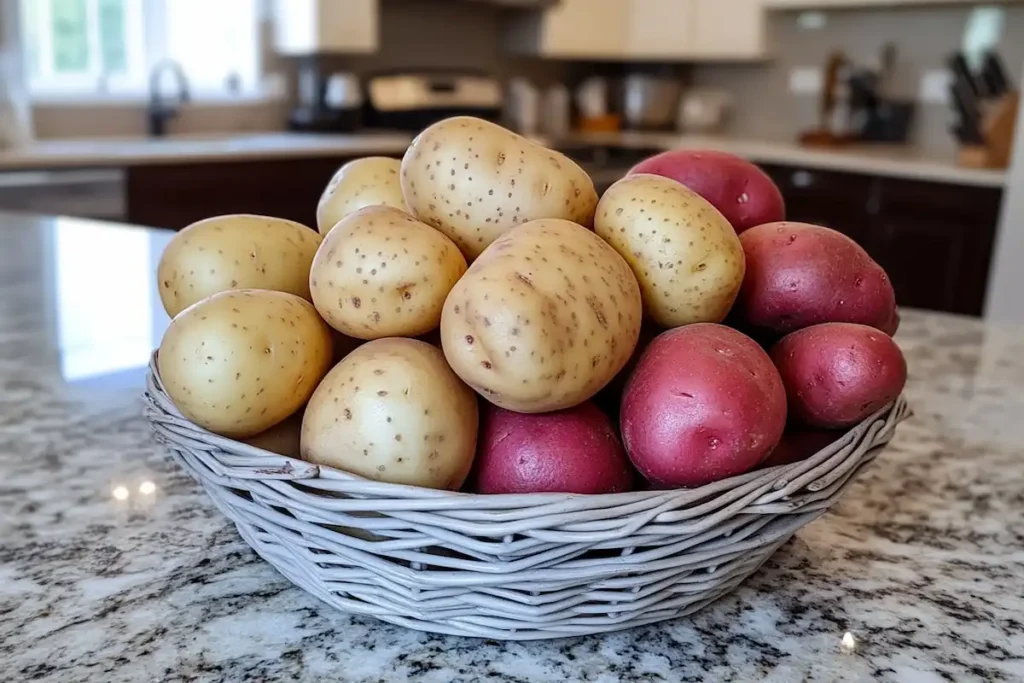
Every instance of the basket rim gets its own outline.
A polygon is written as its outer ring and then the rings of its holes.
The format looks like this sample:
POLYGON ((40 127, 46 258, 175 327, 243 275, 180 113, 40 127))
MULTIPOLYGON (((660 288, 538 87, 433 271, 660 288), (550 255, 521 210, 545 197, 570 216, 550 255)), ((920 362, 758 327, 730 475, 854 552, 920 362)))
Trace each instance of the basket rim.
MULTIPOLYGON (((243 456, 248 455, 265 461, 265 467, 254 470, 269 479, 278 478, 306 485, 319 481, 352 481, 364 485, 364 495, 400 499, 471 498, 488 503, 476 506, 477 510, 500 509, 527 504, 532 506, 564 504, 570 501, 587 501, 587 509, 619 506, 663 496, 667 499, 689 494, 698 502, 763 479, 762 485, 773 481, 773 489, 783 488, 795 481, 806 478, 811 482, 828 477, 829 471, 806 477, 850 443, 858 440, 874 425, 900 410, 892 424, 893 429, 910 415, 905 393, 844 432, 834 441, 814 454, 800 461, 766 468, 758 468, 698 487, 636 490, 615 493, 591 494, 548 492, 485 494, 432 488, 374 480, 328 465, 321 465, 273 452, 209 431, 185 417, 166 393, 158 370, 158 349, 151 353, 144 396, 148 407, 145 415, 153 423, 170 422, 161 412, 186 423, 196 439, 172 429, 179 438, 184 437, 243 456), (365 491, 365 487, 372 487, 373 493, 365 491), (281 463, 270 467, 272 462, 281 463)), ((810 488, 815 491, 826 487, 827 483, 817 487, 810 488)))

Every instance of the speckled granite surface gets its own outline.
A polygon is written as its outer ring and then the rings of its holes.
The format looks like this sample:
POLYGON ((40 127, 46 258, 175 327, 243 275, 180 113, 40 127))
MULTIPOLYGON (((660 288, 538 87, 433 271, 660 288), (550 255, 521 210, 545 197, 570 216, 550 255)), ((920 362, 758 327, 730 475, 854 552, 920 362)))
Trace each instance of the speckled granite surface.
POLYGON ((907 312, 899 337, 912 369, 908 391, 917 415, 902 425, 891 447, 858 480, 837 508, 804 530, 738 591, 690 619, 605 636, 520 644, 431 636, 333 612, 289 584, 250 551, 194 484, 154 447, 140 411, 143 364, 166 322, 149 279, 167 234, 72 221, 43 221, 0 215, 0 506, 0 681, 418 681, 696 681, 700 680, 833 681, 1024 681, 1024 331, 995 328, 964 319, 907 312), (847 630, 858 638, 854 653, 844 652, 839 643, 847 630), (98 256, 115 264, 99 269, 98 256))

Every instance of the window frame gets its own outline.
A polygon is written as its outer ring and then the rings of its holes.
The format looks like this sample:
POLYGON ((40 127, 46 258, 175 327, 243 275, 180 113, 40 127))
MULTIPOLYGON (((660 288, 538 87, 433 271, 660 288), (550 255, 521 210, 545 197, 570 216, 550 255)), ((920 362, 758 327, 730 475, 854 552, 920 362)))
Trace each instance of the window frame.
MULTIPOLYGON (((88 73, 79 75, 56 76, 52 74, 52 33, 41 29, 38 47, 42 77, 29 73, 25 74, 26 89, 31 103, 50 105, 116 105, 136 104, 149 98, 149 75, 156 64, 167 57, 167 36, 164 28, 167 5, 174 0, 126 0, 126 51, 127 73, 105 76, 99 72, 99 42, 93 37, 98 28, 97 11, 99 0, 85 0, 91 38, 89 42, 90 66, 88 73)), ((254 25, 251 29, 254 42, 252 79, 235 93, 225 88, 210 88, 190 82, 191 102, 228 105, 280 99, 280 89, 264 77, 260 40, 262 23, 266 16, 263 0, 251 0, 254 4, 254 25)), ((23 31, 27 30, 27 22, 23 17, 26 3, 39 3, 41 13, 40 24, 46 26, 51 15, 51 0, 20 0, 19 12, 23 15, 19 21, 23 31)), ((23 35, 23 43, 27 45, 27 38, 23 35)))

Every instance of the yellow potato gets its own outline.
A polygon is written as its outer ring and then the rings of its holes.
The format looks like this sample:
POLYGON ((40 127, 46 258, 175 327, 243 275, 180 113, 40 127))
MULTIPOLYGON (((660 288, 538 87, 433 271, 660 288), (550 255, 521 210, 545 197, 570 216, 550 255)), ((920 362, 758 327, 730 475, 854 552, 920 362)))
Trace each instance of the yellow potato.
POLYGON ((413 142, 402 160, 401 181, 405 199, 414 216, 438 229, 454 241, 470 261, 476 258, 489 244, 515 225, 542 218, 562 218, 587 226, 591 225, 598 198, 593 183, 584 170, 566 156, 548 149, 492 123, 471 117, 455 117, 437 123, 424 130, 413 142))
POLYGON ((267 430, 255 436, 245 439, 245 443, 270 452, 297 459, 301 459, 300 441, 302 417, 301 412, 293 415, 267 430))
POLYGON ((158 353, 158 368, 167 393, 185 418, 213 432, 235 438, 247 438, 265 431, 294 413, 305 403, 331 364, 331 331, 308 302, 291 294, 262 290, 239 290, 217 294, 188 309, 174 319, 165 333, 158 353))
POLYGON ((405 210, 406 206, 403 196, 399 177, 401 160, 384 157, 367 157, 348 162, 337 171, 323 192, 317 208, 317 223, 320 234, 325 235, 341 220, 347 215, 366 206, 383 205, 405 210))
POLYGON ((587 400, 609 382, 628 360, 638 340, 642 310, 640 291, 635 278, 624 260, 592 231, 566 220, 542 219, 514 228, 492 244, 473 264, 445 301, 441 325, 442 348, 451 366, 462 379, 496 405, 522 413, 546 412, 571 407, 587 400))
POLYGON ((661 326, 672 327, 701 322, 721 322, 727 315, 739 291, 745 272, 744 251, 733 227, 715 207, 699 195, 674 180, 651 174, 635 174, 620 180, 605 192, 599 204, 595 218, 595 231, 628 262, 640 284, 646 311, 661 326))
POLYGON ((362 339, 373 339, 392 336, 419 336, 438 328, 444 298, 466 270, 466 261, 454 243, 439 232, 398 209, 381 206, 365 207, 346 217, 325 237, 312 265, 310 283, 314 305, 328 323, 343 334, 362 339))
POLYGON ((197 222, 178 232, 164 250, 158 268, 159 293, 165 309, 172 318, 187 307, 218 292, 251 288, 287 292, 309 300, 309 269, 321 240, 320 235, 301 224, 284 219, 245 214, 214 217, 197 222))
POLYGON ((457 490, 466 478, 474 457, 478 425, 477 397, 449 368, 440 350, 424 342, 409 339, 389 338, 369 342, 360 347, 328 373, 310 400, 303 418, 301 445, 303 458, 314 463, 335 467, 370 479, 441 489, 457 490))

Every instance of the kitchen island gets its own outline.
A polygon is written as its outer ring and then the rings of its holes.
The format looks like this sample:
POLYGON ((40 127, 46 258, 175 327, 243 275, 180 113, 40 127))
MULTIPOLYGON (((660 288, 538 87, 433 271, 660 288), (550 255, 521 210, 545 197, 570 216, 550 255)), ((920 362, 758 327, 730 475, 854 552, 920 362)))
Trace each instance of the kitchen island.
POLYGON ((907 391, 916 415, 900 427, 890 447, 860 476, 837 507, 803 530, 737 591, 690 618, 608 635, 522 644, 429 635, 335 612, 290 584, 251 551, 197 485, 160 452, 141 414, 141 394, 147 357, 166 325, 152 276, 168 232, 84 221, 0 214, 0 510, 0 681, 423 681, 602 681, 747 680, 788 681, 1020 681, 1024 674, 1024 332, 959 317, 907 311, 898 338, 911 368, 907 391))

